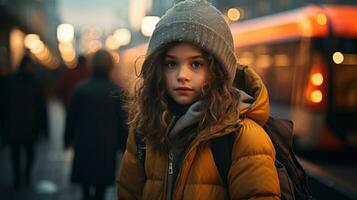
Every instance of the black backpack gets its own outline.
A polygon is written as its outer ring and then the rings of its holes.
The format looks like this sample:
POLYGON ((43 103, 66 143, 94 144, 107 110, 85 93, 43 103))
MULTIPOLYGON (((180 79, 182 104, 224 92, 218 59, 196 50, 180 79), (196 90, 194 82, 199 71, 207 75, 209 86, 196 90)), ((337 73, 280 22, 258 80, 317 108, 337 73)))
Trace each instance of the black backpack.
MULTIPOLYGON (((293 124, 291 121, 270 117, 263 128, 267 132, 271 139, 276 151, 276 158, 275 165, 277 169, 280 183, 281 197, 282 200, 307 200, 313 199, 308 186, 306 173, 296 158, 292 149, 293 133, 293 124)), ((232 161, 231 158, 233 145, 235 137, 234 133, 211 139, 211 147, 215 163, 224 184, 227 186, 227 182, 228 172, 232 161)))

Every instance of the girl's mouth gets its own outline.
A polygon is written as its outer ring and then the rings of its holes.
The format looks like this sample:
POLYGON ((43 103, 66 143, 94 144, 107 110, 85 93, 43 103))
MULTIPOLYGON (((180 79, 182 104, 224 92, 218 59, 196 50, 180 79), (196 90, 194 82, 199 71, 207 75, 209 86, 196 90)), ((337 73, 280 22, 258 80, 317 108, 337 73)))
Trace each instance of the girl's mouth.
POLYGON ((193 91, 193 89, 188 87, 178 87, 173 90, 177 91, 193 91))

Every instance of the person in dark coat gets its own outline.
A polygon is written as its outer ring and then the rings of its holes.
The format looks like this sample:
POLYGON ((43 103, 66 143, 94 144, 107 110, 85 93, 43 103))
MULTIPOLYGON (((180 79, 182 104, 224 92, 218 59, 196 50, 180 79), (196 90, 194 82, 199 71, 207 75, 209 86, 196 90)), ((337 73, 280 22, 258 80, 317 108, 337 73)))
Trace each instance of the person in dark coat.
POLYGON ((65 148, 73 147, 74 151, 74 155, 71 178, 72 182, 81 184, 83 199, 92 199, 90 191, 94 188, 94 199, 104 199, 104 196, 106 187, 114 183, 117 152, 120 148, 125 148, 119 144, 126 140, 127 130, 125 122, 126 118, 121 106, 120 98, 115 93, 120 94, 119 88, 109 79, 109 74, 113 66, 113 59, 110 53, 104 50, 98 50, 93 56, 91 65, 93 72, 91 78, 76 85, 71 96, 66 119, 65 138, 65 148))
POLYGON ((34 77, 34 63, 29 56, 25 55, 20 64, 18 71, 10 77, 7 86, 4 105, 4 122, 3 124, 4 128, 5 142, 10 145, 13 170, 14 176, 14 187, 16 188, 20 186, 21 182, 21 155, 22 149, 25 149, 26 155, 26 163, 25 178, 26 184, 30 184, 31 173, 35 154, 34 147, 39 136, 47 131, 47 111, 44 97, 42 89, 38 81, 34 77))
POLYGON ((1 56, 0 57, 0 149, 5 146, 4 137, 4 112, 5 106, 4 106, 6 94, 8 76, 6 72, 6 67, 1 56))

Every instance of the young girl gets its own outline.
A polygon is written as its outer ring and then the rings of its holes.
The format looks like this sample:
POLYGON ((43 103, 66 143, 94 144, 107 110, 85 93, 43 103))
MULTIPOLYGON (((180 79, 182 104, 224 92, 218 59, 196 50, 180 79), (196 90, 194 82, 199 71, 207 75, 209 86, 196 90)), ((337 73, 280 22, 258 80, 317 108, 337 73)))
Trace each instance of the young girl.
POLYGON ((129 120, 130 130, 126 149, 122 161, 117 182, 119 199, 229 199, 280 199, 279 183, 276 169, 274 165, 275 157, 275 150, 268 136, 261 127, 269 116, 269 104, 267 91, 260 78, 249 68, 243 69, 237 62, 234 51, 232 34, 221 13, 205 0, 187 0, 178 3, 165 14, 157 25, 150 39, 146 58, 143 64, 141 73, 142 83, 135 92, 135 96, 129 106, 129 120), (222 180, 215 164, 211 149, 211 139, 232 133, 236 134, 232 153, 232 161, 227 179, 227 186, 222 180), (146 145, 145 162, 141 162, 138 157, 137 137, 142 138, 146 145), (244 75, 245 80, 234 81, 237 72, 237 77, 244 75), (242 83, 234 86, 232 81, 242 83))

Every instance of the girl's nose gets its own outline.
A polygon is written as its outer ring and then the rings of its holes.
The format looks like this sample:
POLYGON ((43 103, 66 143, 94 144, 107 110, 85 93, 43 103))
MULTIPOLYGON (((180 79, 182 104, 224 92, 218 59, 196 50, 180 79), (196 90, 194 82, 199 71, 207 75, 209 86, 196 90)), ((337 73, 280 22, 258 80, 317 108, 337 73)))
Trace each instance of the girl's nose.
POLYGON ((186 65, 181 65, 178 72, 178 76, 177 77, 178 81, 188 81, 190 78, 190 71, 188 66, 186 65))

